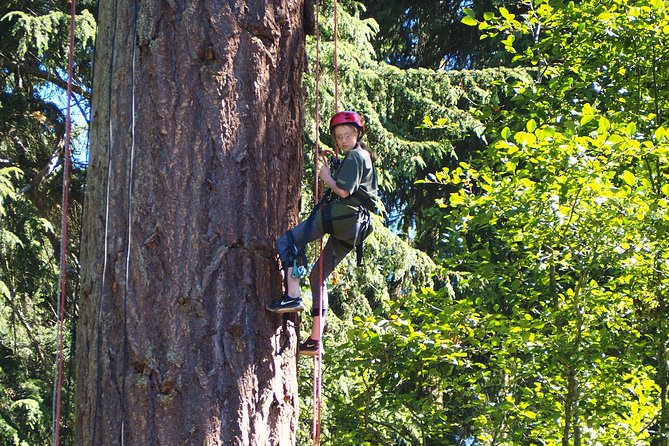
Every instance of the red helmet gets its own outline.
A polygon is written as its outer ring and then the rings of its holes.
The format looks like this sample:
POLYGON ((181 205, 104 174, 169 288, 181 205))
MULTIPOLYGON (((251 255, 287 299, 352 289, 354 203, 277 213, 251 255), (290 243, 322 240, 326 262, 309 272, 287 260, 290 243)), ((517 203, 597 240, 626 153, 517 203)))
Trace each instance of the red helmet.
POLYGON ((346 124, 352 125, 358 128, 362 133, 360 137, 365 133, 365 125, 363 120, 359 114, 353 111, 344 111, 336 113, 331 119, 330 122, 330 131, 333 131, 337 125, 346 124))

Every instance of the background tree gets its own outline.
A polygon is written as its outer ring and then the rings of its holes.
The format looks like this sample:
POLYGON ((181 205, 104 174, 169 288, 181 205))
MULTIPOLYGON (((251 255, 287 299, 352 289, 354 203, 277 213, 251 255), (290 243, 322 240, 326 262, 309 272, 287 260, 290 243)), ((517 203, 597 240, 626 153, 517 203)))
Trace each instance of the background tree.
POLYGON ((506 53, 492 41, 480 41, 478 32, 462 23, 466 7, 480 16, 501 6, 505 6, 510 10, 516 12, 522 3, 516 0, 506 1, 495 0, 453 1, 444 1, 434 2, 420 0, 416 1, 397 0, 384 2, 365 1, 365 17, 373 18, 379 24, 379 31, 373 40, 374 46, 382 59, 401 68, 460 69, 470 69, 506 65, 510 59, 506 53))
MULTIPOLYGON (((58 276, 61 183, 60 166, 63 160, 64 116, 62 96, 66 83, 64 76, 68 49, 69 2, 34 2, 6 1, 0 7, 0 302, 0 442, 4 444, 47 444, 51 435, 52 411, 53 360, 56 344, 58 276)), ((92 45, 95 28, 89 2, 82 1, 78 8, 75 78, 75 101, 84 108, 89 92, 92 45)), ((68 248, 69 281, 67 291, 68 321, 73 320, 73 307, 78 271, 78 239, 83 191, 83 172, 80 164, 75 164, 72 174, 70 244, 68 248)), ((71 427, 70 398, 65 388, 63 430, 66 437, 71 427)), ((76 145, 75 156, 81 160, 81 145, 76 145)), ((75 125, 74 135, 81 129, 75 125)), ((66 379, 68 389, 72 380, 66 379)))

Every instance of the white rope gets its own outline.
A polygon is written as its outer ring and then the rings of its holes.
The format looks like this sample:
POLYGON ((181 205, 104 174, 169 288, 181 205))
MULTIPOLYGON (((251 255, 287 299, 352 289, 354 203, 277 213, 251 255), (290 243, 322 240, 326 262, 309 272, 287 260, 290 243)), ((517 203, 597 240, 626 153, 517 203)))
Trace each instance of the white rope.
POLYGON ((128 208, 127 221, 128 226, 127 230, 126 249, 123 310, 124 328, 123 363, 122 396, 121 419, 121 446, 125 446, 125 399, 126 375, 128 348, 127 317, 127 308, 128 292, 130 284, 130 265, 131 251, 132 229, 132 205, 134 170, 135 134, 136 124, 136 108, 135 104, 136 80, 136 42, 137 4, 135 4, 133 31, 132 37, 131 76, 131 138, 130 157, 128 183, 127 208, 128 208))
POLYGON ((98 412, 101 395, 101 377, 102 319, 102 313, 104 301, 106 285, 106 275, 108 266, 109 240, 109 224, 112 167, 112 161, 114 153, 114 142, 112 108, 112 84, 113 68, 115 52, 115 44, 116 32, 118 25, 118 0, 116 0, 115 9, 115 16, 109 60, 109 70, 108 105, 107 103, 109 133, 108 137, 107 168, 105 202, 104 225, 103 260, 97 317, 96 362, 96 389, 95 406, 93 414, 93 425, 92 444, 95 446, 96 442, 98 419, 98 412))

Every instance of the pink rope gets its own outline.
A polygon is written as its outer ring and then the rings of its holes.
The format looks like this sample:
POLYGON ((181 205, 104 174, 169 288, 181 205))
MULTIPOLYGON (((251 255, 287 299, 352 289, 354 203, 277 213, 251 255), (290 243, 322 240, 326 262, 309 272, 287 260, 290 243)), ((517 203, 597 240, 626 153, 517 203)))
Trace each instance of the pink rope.
MULTIPOLYGON (((319 169, 319 142, 320 134, 319 130, 320 120, 320 96, 319 92, 320 78, 320 52, 319 48, 320 44, 319 19, 320 1, 316 0, 315 9, 316 18, 315 16, 316 26, 315 30, 316 44, 316 60, 315 83, 316 87, 315 96, 315 125, 316 129, 315 134, 314 171, 315 178, 314 183, 314 202, 316 203, 320 200, 319 179, 318 175, 319 169)), ((314 446, 320 446, 320 369, 319 358, 314 357, 314 372, 312 388, 313 411, 312 422, 312 442, 314 446)), ((319 262, 318 266, 320 273, 320 283, 322 287, 322 251, 323 247, 321 238, 319 245, 319 262)), ((317 318, 317 329, 320 334, 321 317, 317 318)), ((321 289, 319 294, 320 304, 319 308, 322 308, 322 288, 321 289)))
POLYGON ((66 270, 67 242, 68 236, 67 232, 69 199, 70 159, 71 125, 71 110, 72 88, 75 26, 76 0, 72 0, 70 11, 70 26, 67 95, 66 120, 66 129, 64 151, 64 160, 62 202, 62 211, 60 257, 60 280, 58 340, 59 340, 57 363, 56 392, 56 400, 55 404, 56 410, 54 422, 54 446, 60 446, 60 438, 63 367, 64 333, 66 290, 66 281, 67 277, 66 270))

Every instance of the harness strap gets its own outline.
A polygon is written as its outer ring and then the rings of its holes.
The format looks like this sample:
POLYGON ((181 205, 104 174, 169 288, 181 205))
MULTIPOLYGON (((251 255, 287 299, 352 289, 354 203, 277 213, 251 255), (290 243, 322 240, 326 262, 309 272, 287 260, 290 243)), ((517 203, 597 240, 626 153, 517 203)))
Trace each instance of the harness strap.
POLYGON ((330 206, 326 206, 323 210, 322 215, 322 219, 323 229, 326 233, 330 234, 334 233, 332 210, 330 206))
POLYGON ((371 218, 369 211, 365 206, 365 208, 361 208, 364 216, 364 220, 360 226, 358 231, 356 234, 356 263, 358 267, 362 266, 363 254, 363 243, 368 235, 368 230, 370 226, 371 218))
POLYGON ((293 278, 297 278, 301 277, 306 274, 306 266, 308 262, 305 252, 305 246, 298 247, 295 241, 293 234, 289 230, 289 236, 291 241, 292 247, 292 265, 283 265, 284 270, 286 272, 288 267, 292 266, 293 268, 291 275, 293 278))
POLYGON ((368 196, 359 190, 357 191, 350 195, 346 200, 350 200, 351 204, 355 206, 362 206, 368 209, 374 208, 374 201, 368 196))
POLYGON ((334 232, 334 221, 344 220, 362 214, 362 221, 356 232, 353 244, 343 240, 338 240, 342 245, 348 249, 356 248, 356 263, 358 267, 362 266, 363 247, 363 243, 367 236, 370 225, 371 218, 369 209, 364 206, 360 206, 356 212, 335 217, 332 217, 330 206, 323 209, 323 227, 326 233, 333 234, 334 232))

